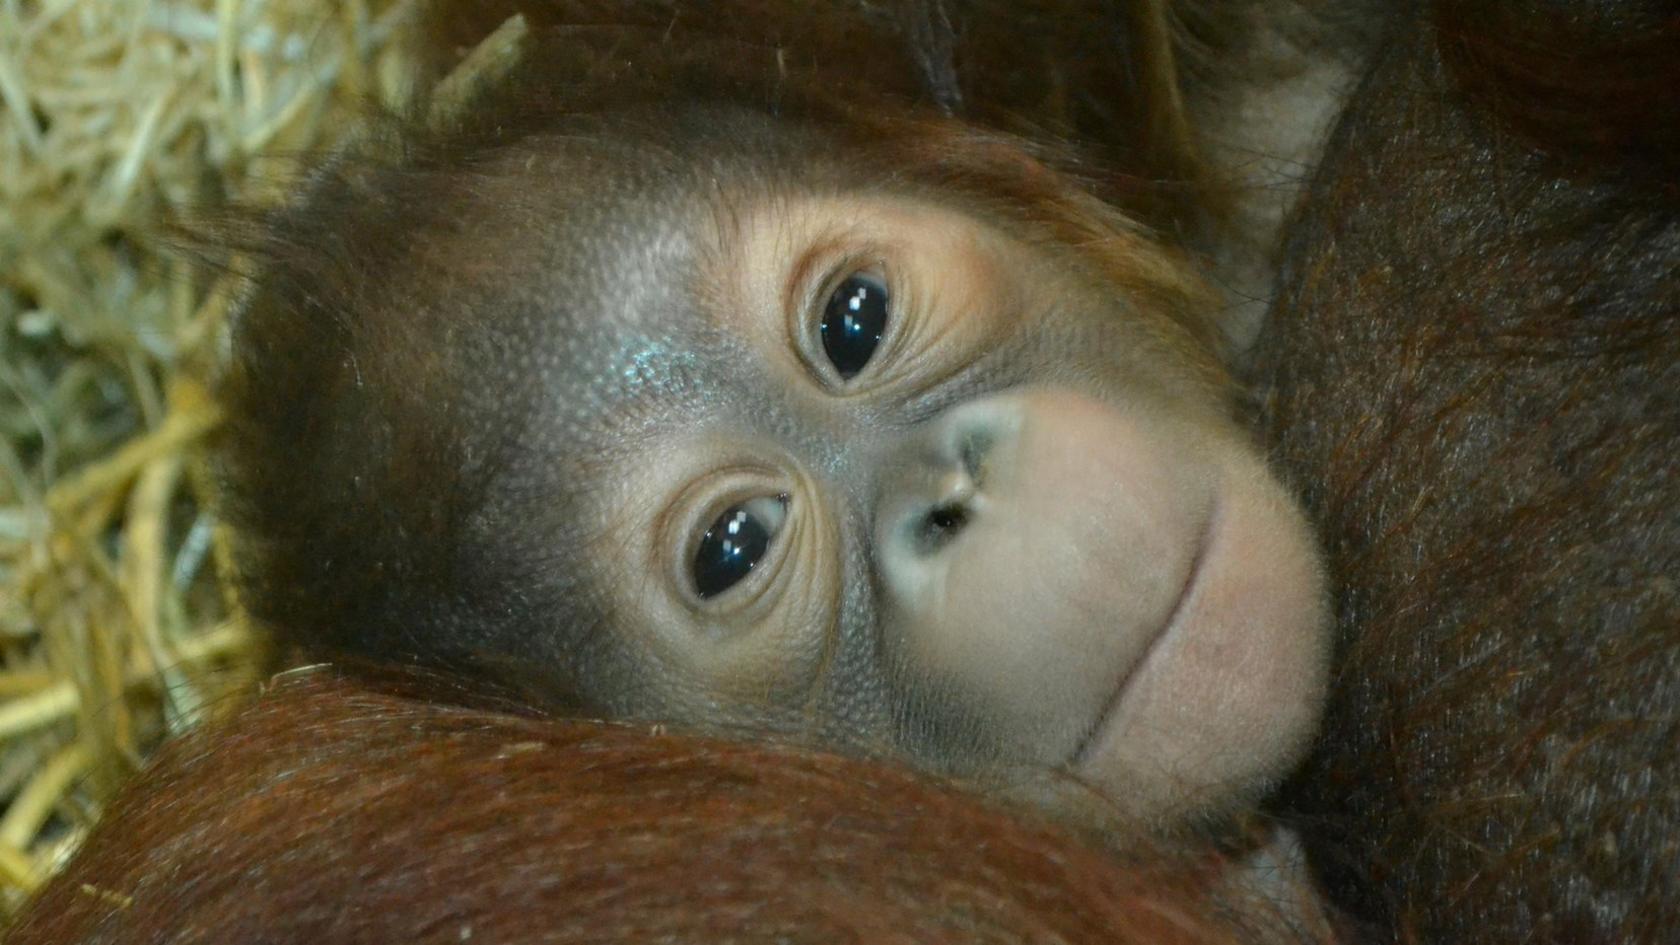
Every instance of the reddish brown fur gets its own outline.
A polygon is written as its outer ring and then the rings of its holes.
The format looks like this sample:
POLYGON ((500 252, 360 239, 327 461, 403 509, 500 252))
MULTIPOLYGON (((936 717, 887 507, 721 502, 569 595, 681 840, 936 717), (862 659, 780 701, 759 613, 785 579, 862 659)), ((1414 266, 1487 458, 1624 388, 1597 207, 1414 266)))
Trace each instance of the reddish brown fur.
POLYGON ((1680 924, 1680 448, 1680 220, 1668 181, 1650 178, 1645 145, 1673 137, 1676 125, 1642 128, 1631 117, 1673 115, 1679 51, 1672 17, 1654 4, 1607 4, 1619 17, 1595 18, 1585 4, 1480 3, 1444 16, 1438 34, 1420 21, 1400 31, 1353 99, 1306 204, 1268 341, 1273 438, 1320 522, 1340 592, 1341 652, 1325 737, 1295 796, 1311 848, 1339 900, 1373 921, 1378 941, 1647 942, 1671 940, 1680 924), (1595 78, 1578 48, 1535 44, 1591 32, 1603 48, 1666 50, 1645 73, 1618 68, 1555 100, 1534 97, 1542 59, 1595 78), (1435 39, 1440 35, 1456 58, 1450 70, 1435 39))
POLYGON ((284 681, 227 725, 172 743, 112 810, 69 869, 51 884, 5 938, 9 945, 180 942, 350 943, 939 942, 1228 943, 1256 932, 1226 918, 1207 890, 1217 859, 1126 866, 1055 827, 1016 817, 951 786, 881 764, 764 744, 736 744, 587 722, 544 720, 434 704, 373 691, 320 673, 284 681))
MULTIPOLYGON (((1121 3, 1087 0, 999 0, 788 3, 784 0, 730 0, 718 4, 658 0, 433 0, 425 46, 432 51, 430 73, 439 74, 509 16, 521 13, 538 32, 558 25, 573 38, 590 31, 606 39, 620 67, 639 71, 681 49, 711 49, 692 60, 713 74, 750 72, 756 67, 721 69, 730 59, 715 54, 724 43, 736 59, 775 59, 779 69, 795 77, 807 69, 821 75, 824 92, 866 90, 843 104, 853 113, 892 112, 911 105, 1039 140, 1076 140, 1096 162, 1089 166, 1112 198, 1157 224, 1181 229, 1207 211, 1199 158, 1175 89, 1185 44, 1213 59, 1239 40, 1237 21, 1216 3, 1171 5, 1157 0, 1121 3), (1187 17, 1197 22, 1193 45, 1172 29, 1187 17), (894 101, 878 97, 882 90, 901 97, 894 101)), ((568 75, 570 93, 579 79, 575 59, 554 70, 568 75)))

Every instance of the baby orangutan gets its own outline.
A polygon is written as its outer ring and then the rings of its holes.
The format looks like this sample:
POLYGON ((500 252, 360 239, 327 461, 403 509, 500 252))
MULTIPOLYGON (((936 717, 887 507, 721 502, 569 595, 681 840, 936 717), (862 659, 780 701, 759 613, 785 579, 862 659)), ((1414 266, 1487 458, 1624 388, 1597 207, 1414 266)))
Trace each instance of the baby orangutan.
MULTIPOLYGON (((976 39, 918 4, 890 14, 845 4, 716 4, 674 19, 667 4, 550 4, 530 35, 521 65, 445 120, 391 132, 323 169, 259 242, 264 263, 234 325, 226 472, 251 613, 310 654, 415 663, 478 679, 544 705, 593 714, 866 747, 948 774, 1067 773, 1110 798, 1123 820, 1165 826, 1217 817, 1259 797, 1300 757, 1317 724, 1327 661, 1322 575, 1306 524, 1241 424, 1221 349, 1217 297, 1126 212, 1129 176, 1098 176, 1063 146, 1015 133, 1054 82, 1013 83, 973 56, 976 39)), ((1072 106, 1042 123, 1075 134, 1087 123, 1072 106)), ((1048 49, 1069 37, 1022 34, 1022 49, 1048 49)), ((1109 89, 1081 72, 1076 105, 1109 89)))

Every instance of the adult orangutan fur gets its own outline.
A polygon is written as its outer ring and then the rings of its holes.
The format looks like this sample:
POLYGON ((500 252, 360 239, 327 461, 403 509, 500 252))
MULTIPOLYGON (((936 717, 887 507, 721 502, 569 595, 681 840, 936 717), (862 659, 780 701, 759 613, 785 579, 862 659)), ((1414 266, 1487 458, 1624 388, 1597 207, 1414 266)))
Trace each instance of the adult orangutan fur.
POLYGON ((1327 730, 1288 802, 1334 900, 1369 923, 1374 942, 1671 942, 1680 926, 1680 306, 1680 13, 1667 3, 1473 2, 1436 4, 1396 31, 1354 95, 1305 202, 1263 344, 1274 448, 1302 484, 1327 546, 1337 592, 1339 645, 1327 730))
POLYGON ((1229 865, 1219 853, 1123 862, 1062 830, 1019 816, 954 787, 889 766, 761 743, 714 741, 599 723, 551 720, 436 704, 404 697, 317 673, 280 682, 234 720, 168 745, 97 829, 79 856, 6 933, 9 945, 247 943, 334 945, 353 943, 812 943, 1060 943, 1181 945, 1294 940, 1277 907, 1218 886, 1229 865))

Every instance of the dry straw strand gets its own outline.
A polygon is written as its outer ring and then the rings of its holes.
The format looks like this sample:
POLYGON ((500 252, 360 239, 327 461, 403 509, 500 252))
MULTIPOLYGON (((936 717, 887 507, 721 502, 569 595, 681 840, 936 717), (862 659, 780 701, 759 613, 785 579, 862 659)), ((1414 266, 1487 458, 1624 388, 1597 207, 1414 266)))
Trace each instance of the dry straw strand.
POLYGON ((209 395, 218 337, 244 283, 244 261, 222 260, 217 274, 185 265, 169 246, 171 228, 226 199, 257 206, 286 196, 298 161, 340 142, 376 94, 390 105, 407 93, 402 78, 413 73, 402 30, 419 0, 0 0, 0 787, 0 913, 11 909, 73 849, 111 791, 159 740, 236 701, 256 680, 262 642, 242 623, 225 582, 227 535, 216 523, 202 451, 220 416, 209 395))

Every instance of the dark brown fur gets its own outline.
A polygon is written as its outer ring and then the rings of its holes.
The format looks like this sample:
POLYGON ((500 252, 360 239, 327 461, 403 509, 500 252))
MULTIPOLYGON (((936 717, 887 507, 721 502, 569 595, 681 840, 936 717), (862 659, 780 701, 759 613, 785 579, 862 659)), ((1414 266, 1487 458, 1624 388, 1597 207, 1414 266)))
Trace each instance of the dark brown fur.
POLYGON ((170 744, 110 813, 66 872, 53 881, 5 937, 9 945, 153 943, 655 943, 1199 943, 1250 941, 1267 910, 1251 903, 1244 923, 1228 916, 1208 888, 1221 863, 1212 857, 1127 866, 1057 828, 1016 817, 947 784, 870 762, 761 744, 734 744, 596 723, 546 720, 439 705, 369 690, 321 672, 282 682, 229 724, 170 744))
POLYGON ((1429 942, 1650 942, 1671 940, 1680 924, 1680 282, 1680 223, 1670 177, 1651 173, 1658 163, 1673 168, 1679 21, 1660 4, 1441 3, 1436 28, 1419 18, 1394 35, 1345 114, 1296 230, 1267 342, 1272 437, 1319 519, 1340 593, 1341 650, 1324 741, 1293 797, 1310 847, 1336 898, 1373 922, 1374 939, 1429 942))
POLYGON ((1680 197, 1680 97, 1662 92, 1680 87, 1680 14, 1671 5, 1635 0, 1582 4, 1543 0, 1476 0, 1433 4, 1441 57, 1465 91, 1509 130, 1560 157, 1580 171, 1608 165, 1648 177, 1645 183, 1680 197))

